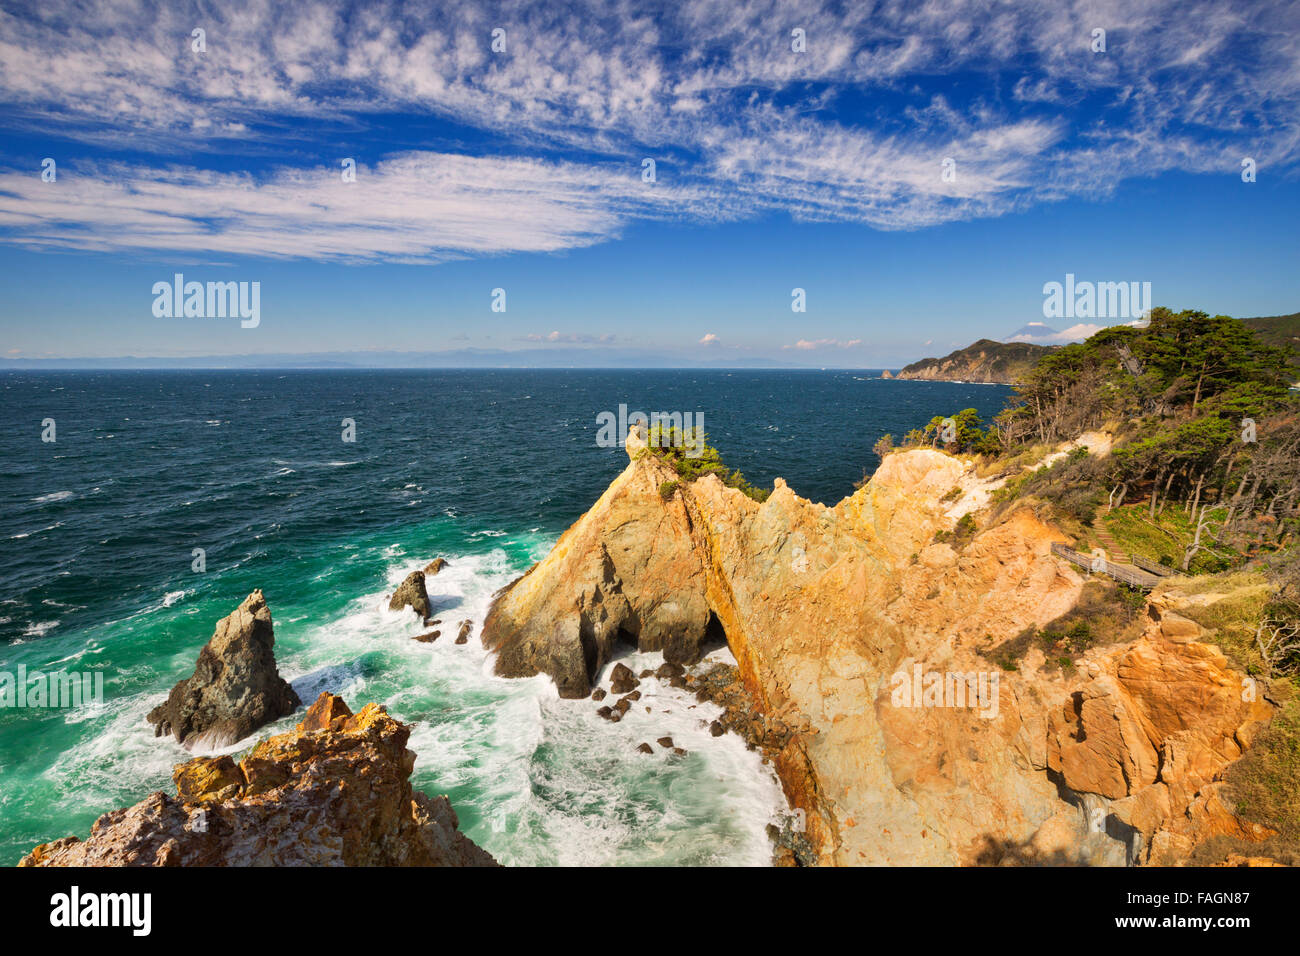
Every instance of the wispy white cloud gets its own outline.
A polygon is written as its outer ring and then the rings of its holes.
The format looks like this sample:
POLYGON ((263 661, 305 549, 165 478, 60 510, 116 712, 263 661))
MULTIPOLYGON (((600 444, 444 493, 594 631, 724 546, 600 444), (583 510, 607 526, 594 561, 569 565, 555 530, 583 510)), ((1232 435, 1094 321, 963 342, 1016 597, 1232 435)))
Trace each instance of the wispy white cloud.
POLYGON ((617 337, 613 334, 604 334, 596 335, 584 333, 560 333, 557 329, 544 335, 540 334, 530 334, 523 336, 521 340, 538 343, 565 344, 593 344, 600 345, 613 344, 617 337))
POLYGON ((116 165, 61 176, 53 183, 16 171, 0 172, 0 225, 11 240, 31 247, 102 251, 167 249, 171 252, 361 262, 377 260, 431 261, 508 252, 552 252, 615 239, 632 217, 711 216, 714 201, 701 191, 663 186, 647 189, 635 171, 535 160, 414 153, 393 157, 372 168, 358 167, 355 182, 343 182, 342 169, 280 170, 259 180, 250 175, 116 165))
POLYGON ((990 8, 983 0, 881 0, 877 3, 699 0, 657 6, 631 0, 390 2, 208 3, 49 0, 25 11, 0 10, 0 93, 6 127, 154 154, 145 166, 70 167, 53 190, 38 193, 13 170, 0 193, 0 239, 41 246, 360 259, 430 259, 518 250, 553 250, 606 241, 637 219, 713 220, 781 212, 803 220, 859 222, 883 229, 913 228, 1003 213, 1071 196, 1105 197, 1127 178, 1177 170, 1233 174, 1245 154, 1265 169, 1293 169, 1300 151, 1300 39, 1286 0, 1241 7, 1205 0, 1031 2, 990 8), (450 143, 383 156, 346 194, 328 184, 337 135, 412 114, 452 121, 495 144, 458 157, 450 143), (244 177, 201 169, 227 151, 285 157, 270 173, 244 177), (983 77, 963 100, 920 91, 937 76, 983 77), (660 163, 654 188, 633 190, 643 155, 660 163), (1108 31, 1105 54, 1088 49, 1094 27, 1108 31), (206 30, 206 52, 190 49, 195 27, 206 30), (805 31, 806 53, 790 49, 795 27, 805 31), (505 52, 489 48, 496 28, 505 30, 505 52), (941 176, 943 159, 953 158, 955 176, 941 176))
POLYGON ((782 348, 788 350, 793 349, 807 351, 830 348, 841 349, 853 348, 862 345, 862 339, 840 340, 829 338, 821 338, 813 340, 800 339, 792 345, 786 345, 782 348))
MULTIPOLYGON (((1078 323, 1064 330, 1056 331, 1041 323, 1031 322, 1003 341, 1048 345, 1060 345, 1083 341, 1100 331, 1107 326, 1090 323, 1078 323)), ((1131 327, 1138 327, 1143 324, 1143 320, 1136 319, 1122 324, 1131 327)))

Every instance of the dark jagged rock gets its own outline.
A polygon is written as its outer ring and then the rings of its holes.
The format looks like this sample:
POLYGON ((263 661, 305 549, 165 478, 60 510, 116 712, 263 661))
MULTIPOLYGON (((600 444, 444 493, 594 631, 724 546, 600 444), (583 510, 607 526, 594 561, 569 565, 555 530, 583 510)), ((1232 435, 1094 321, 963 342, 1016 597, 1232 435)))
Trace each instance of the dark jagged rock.
POLYGON ((462 620, 459 625, 459 631, 455 643, 459 645, 467 644, 472 628, 473 624, 471 620, 462 620))
POLYGON ((671 681, 675 678, 683 678, 685 674, 685 668, 679 664, 670 662, 666 662, 655 671, 655 676, 662 681, 671 681))
POLYGON ((146 718, 155 728, 155 736, 170 734, 189 749, 200 743, 220 748, 248 736, 257 729, 292 712, 301 703, 290 685, 279 676, 273 652, 274 639, 272 619, 261 590, 254 591, 232 614, 218 622, 213 636, 200 652, 193 675, 175 684, 166 701, 153 709, 146 718))
POLYGON ((619 663, 613 668, 611 688, 612 692, 619 695, 628 693, 639 685, 639 681, 631 670, 626 665, 619 663))
POLYGON ((492 857, 459 832, 457 816, 446 797, 431 798, 411 787, 409 777, 416 755, 406 748, 410 730, 372 702, 354 716, 340 697, 324 693, 293 731, 261 741, 238 765, 230 756, 196 758, 175 768, 176 798, 157 791, 132 807, 106 813, 96 821, 87 840, 68 837, 36 847, 19 866, 494 866, 492 857))
POLYGON ((638 753, 649 754, 653 754, 653 748, 648 744, 643 742, 636 748, 638 753))
POLYGON ((426 565, 423 571, 426 577, 431 577, 436 575, 449 564, 444 558, 440 557, 426 565))
POLYGON ((441 631, 435 630, 414 636, 412 640, 424 643, 431 643, 435 641, 441 636, 441 631))
POLYGON ((413 571, 401 583, 390 599, 389 609, 397 611, 409 606, 425 621, 429 620, 431 616, 430 604, 425 584, 425 574, 421 571, 413 571))
POLYGON ((665 736, 657 739, 657 743, 663 748, 668 749, 674 749, 674 742, 671 736, 665 736))
POLYGON ((592 692, 591 699, 598 702, 602 700, 607 696, 607 692, 601 688, 597 688, 592 692))

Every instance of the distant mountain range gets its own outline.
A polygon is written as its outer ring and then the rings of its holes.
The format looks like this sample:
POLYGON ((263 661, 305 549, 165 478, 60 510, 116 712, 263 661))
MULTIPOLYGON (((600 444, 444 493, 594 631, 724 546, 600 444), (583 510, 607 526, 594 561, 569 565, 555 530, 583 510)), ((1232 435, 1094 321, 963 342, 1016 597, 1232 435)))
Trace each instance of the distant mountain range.
MULTIPOLYGON (((468 368, 820 368, 828 365, 779 359, 711 355, 690 361, 677 354, 648 352, 631 348, 553 348, 509 349, 468 349, 416 352, 391 350, 195 356, 191 357, 0 358, 0 371, 54 369, 269 369, 468 368)), ((1036 344, 1025 339, 1039 340, 1059 334, 1042 322, 1029 322, 1000 342, 985 338, 940 358, 923 358, 884 378, 1014 384, 1042 355, 1062 346, 1036 344)), ((1300 354, 1300 312, 1287 315, 1241 319, 1271 345, 1292 345, 1300 354)))

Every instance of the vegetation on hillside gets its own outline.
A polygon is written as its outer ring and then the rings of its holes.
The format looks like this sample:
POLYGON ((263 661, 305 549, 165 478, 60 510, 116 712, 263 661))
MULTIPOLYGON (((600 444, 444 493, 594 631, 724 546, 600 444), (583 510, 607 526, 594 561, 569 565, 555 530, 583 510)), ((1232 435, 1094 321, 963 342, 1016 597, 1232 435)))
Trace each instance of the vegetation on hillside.
POLYGON ((1290 349, 1269 345, 1237 319, 1191 311, 1176 313, 1157 307, 1147 328, 1122 326, 1104 329, 1083 343, 1063 347, 1043 356, 1016 388, 1014 400, 986 427, 973 408, 935 419, 905 437, 904 446, 931 445, 957 453, 983 456, 985 471, 991 463, 1009 463, 1029 448, 1055 444, 1104 427, 1116 435, 1111 455, 1098 459, 1081 450, 1027 475, 1010 470, 1003 500, 1035 497, 1054 504, 1058 516, 1086 528, 1101 505, 1112 514, 1129 502, 1142 501, 1149 524, 1182 526, 1152 560, 1164 555, 1177 570, 1216 570, 1287 546, 1300 528, 1300 406, 1288 385, 1294 374, 1290 349))
MULTIPOLYGON (((1023 377, 1007 407, 986 426, 972 408, 935 419, 906 436, 901 447, 929 446, 975 457, 979 475, 1007 479, 994 498, 994 511, 1018 503, 1033 503, 1089 549, 1102 543, 1184 573, 1172 586, 1198 598, 1185 612, 1208 630, 1236 667, 1268 683, 1270 699, 1285 702, 1266 731, 1228 774, 1228 795, 1241 815, 1279 831, 1267 847, 1206 846, 1204 863, 1229 852, 1265 852, 1281 860, 1300 861, 1300 554, 1300 399, 1288 386, 1296 378, 1295 316, 1253 321, 1260 331, 1233 318, 1154 308, 1149 326, 1104 328, 1085 342, 1046 353, 1023 377), (1092 430, 1112 435, 1111 454, 1096 457, 1082 447, 1035 468, 1053 448, 1092 430)), ((1141 628, 1143 595, 1094 578, 1079 605, 1060 620, 989 647, 985 655, 1006 669, 1017 669, 1030 648, 1040 648, 1049 663, 1068 669, 1085 649, 1103 641, 1132 639, 1141 628)), ((893 441, 876 449, 887 455, 893 441)))
POLYGON ((1022 342, 1004 343, 982 338, 971 345, 953 352, 942 358, 926 358, 905 367, 895 377, 902 379, 958 380, 972 382, 1009 384, 1020 381, 1024 374, 1044 355, 1054 350, 1058 346, 1046 346, 1022 342))

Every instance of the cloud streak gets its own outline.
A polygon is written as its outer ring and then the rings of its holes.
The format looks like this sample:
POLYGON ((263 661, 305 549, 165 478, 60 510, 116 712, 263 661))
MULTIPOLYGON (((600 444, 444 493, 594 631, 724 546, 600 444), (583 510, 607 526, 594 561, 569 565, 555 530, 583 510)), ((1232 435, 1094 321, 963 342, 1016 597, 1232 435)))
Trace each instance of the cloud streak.
POLYGON ((320 259, 423 261, 509 252, 548 252, 615 239, 636 220, 718 221, 780 213, 802 220, 861 223, 879 229, 912 229, 1005 213, 1074 196, 1105 197, 1126 179, 1177 170, 1232 176, 1246 154, 1266 169, 1293 172, 1300 152, 1300 44, 1285 2, 1230 9, 1218 2, 1041 2, 993 7, 975 0, 886 0, 870 5, 809 2, 694 0, 676 4, 612 2, 273 3, 257 0, 218 5, 116 0, 90 5, 52 0, 23 13, 0 11, 0 127, 31 135, 56 133, 98 157, 105 148, 133 150, 153 158, 132 166, 82 159, 49 185, 16 168, 0 177, 0 240, 41 248, 263 255, 320 259), (362 137, 410 115, 452 125, 483 141, 473 151, 452 140, 378 150, 347 193, 330 171, 340 130, 362 137), (273 167, 242 175, 203 167, 229 169, 231 153, 286 157, 273 167), (657 183, 640 182, 640 161, 648 155, 658 162, 657 183), (1107 30, 1107 52, 1095 55, 1087 45, 1095 27, 1107 30), (805 31, 807 52, 790 49, 794 27, 805 31), (205 52, 190 49, 195 27, 206 30, 205 52), (491 51, 493 29, 504 29, 504 52, 491 51))

